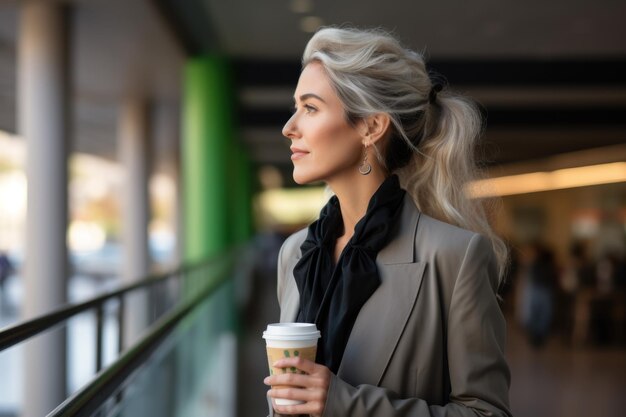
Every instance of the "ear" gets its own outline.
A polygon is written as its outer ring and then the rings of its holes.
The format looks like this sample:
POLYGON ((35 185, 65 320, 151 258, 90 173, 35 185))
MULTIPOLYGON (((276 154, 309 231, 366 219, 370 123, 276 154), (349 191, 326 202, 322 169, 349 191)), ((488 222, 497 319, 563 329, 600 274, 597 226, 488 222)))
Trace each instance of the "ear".
POLYGON ((363 119, 362 131, 363 143, 367 146, 376 144, 380 140, 385 138, 391 123, 389 115, 385 113, 376 113, 363 119))

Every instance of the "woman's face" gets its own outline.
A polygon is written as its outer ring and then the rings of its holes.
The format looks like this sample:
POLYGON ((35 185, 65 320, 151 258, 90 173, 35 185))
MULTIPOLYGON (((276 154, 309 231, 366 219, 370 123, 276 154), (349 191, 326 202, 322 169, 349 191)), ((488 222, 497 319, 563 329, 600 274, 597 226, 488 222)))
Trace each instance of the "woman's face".
POLYGON ((293 178, 296 183, 301 184, 322 181, 328 183, 340 178, 350 179, 358 175, 358 169, 363 153, 363 139, 355 127, 347 122, 342 103, 331 86, 322 65, 317 62, 312 62, 306 66, 302 72, 294 95, 295 105, 295 112, 285 125, 282 132, 284 136, 291 140, 292 160, 294 165, 293 178))

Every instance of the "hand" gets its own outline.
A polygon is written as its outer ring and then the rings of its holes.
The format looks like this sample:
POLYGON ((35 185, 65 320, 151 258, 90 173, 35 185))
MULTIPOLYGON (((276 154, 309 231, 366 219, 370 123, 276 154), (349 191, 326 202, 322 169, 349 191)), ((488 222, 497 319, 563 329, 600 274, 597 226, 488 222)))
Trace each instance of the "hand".
POLYGON ((291 386, 288 388, 278 388, 269 390, 268 395, 273 398, 277 398, 290 399, 304 401, 304 404, 292 405, 276 405, 273 401, 275 412, 282 414, 308 414, 314 417, 318 417, 322 415, 326 401, 330 382, 331 374, 330 370, 326 367, 315 363, 309 360, 298 357, 281 359, 275 362, 273 366, 280 368, 285 368, 294 367, 306 373, 304 374, 290 373, 278 374, 265 378, 264 383, 271 386, 286 385, 291 386))

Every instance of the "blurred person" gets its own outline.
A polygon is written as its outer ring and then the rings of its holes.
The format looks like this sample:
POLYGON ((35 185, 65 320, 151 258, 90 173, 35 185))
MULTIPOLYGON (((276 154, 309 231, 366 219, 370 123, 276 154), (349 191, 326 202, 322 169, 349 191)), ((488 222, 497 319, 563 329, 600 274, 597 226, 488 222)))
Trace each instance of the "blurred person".
POLYGON ((570 245, 567 257, 563 268, 559 276, 559 281, 560 295, 558 304, 560 307, 560 326, 562 334, 567 341, 572 341, 574 326, 575 328, 576 302, 582 289, 587 288, 594 282, 594 267, 588 257, 586 243, 577 240, 570 245))
POLYGON ((583 242, 573 242, 570 246, 567 259, 560 278, 560 286, 565 293, 574 294, 582 287, 589 287, 594 280, 593 266, 588 259, 586 247, 583 242))
POLYGON ((617 259, 614 277, 615 298, 613 311, 615 323, 615 334, 614 334, 616 341, 622 343, 626 341, 626 256, 623 255, 617 259))
POLYGON ((8 302, 8 298, 5 292, 5 283, 10 275, 14 272, 14 268, 11 262, 6 253, 2 251, 0 254, 0 305, 4 311, 8 302))
POLYGON ((596 272, 595 276, 596 280, 595 296, 590 305, 590 317, 593 340, 597 343, 606 343, 616 340, 620 340, 623 335, 623 328, 626 314, 624 306, 626 299, 623 286, 625 270, 623 261, 620 255, 617 251, 608 251, 599 258, 596 264, 596 272))
POLYGON ((510 374, 504 355, 505 323, 496 295, 506 258, 506 245, 490 230, 481 202, 467 199, 463 187, 477 175, 473 159, 475 143, 482 127, 479 113, 471 102, 451 93, 436 77, 429 75, 421 55, 402 46, 395 38, 381 30, 323 28, 314 35, 304 51, 303 67, 295 92, 295 111, 282 130, 291 143, 294 181, 301 184, 323 181, 334 192, 315 223, 289 237, 280 250, 278 265, 278 294, 282 321, 314 322, 322 334, 315 363, 301 358, 284 358, 272 365, 281 368, 295 367, 303 374, 276 374, 264 379, 267 385, 290 385, 288 389, 270 389, 267 397, 301 400, 301 405, 278 406, 270 400, 270 414, 326 416, 510 416, 508 395, 510 374))
POLYGON ((596 267, 596 287, 599 294, 604 295, 612 293, 616 284, 617 284, 619 280, 618 276, 621 262, 619 255, 615 252, 609 252, 602 255, 598 260, 596 267))
POLYGON ((536 242, 531 244, 522 252, 524 265, 521 272, 524 276, 524 283, 522 299, 523 316, 523 324, 532 346, 541 347, 546 341, 550 331, 554 312, 554 291, 557 280, 557 272, 553 252, 542 244, 536 242))

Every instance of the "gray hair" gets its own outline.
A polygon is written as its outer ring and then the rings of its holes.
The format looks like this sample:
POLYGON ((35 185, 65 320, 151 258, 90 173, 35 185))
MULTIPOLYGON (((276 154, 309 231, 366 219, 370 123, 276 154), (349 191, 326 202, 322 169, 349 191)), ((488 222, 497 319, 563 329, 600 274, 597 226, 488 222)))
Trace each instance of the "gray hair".
POLYGON ((421 211, 433 217, 485 235, 490 238, 503 276, 507 258, 507 245, 491 230, 483 201, 469 199, 465 192, 467 182, 478 178, 480 173, 474 158, 476 142, 482 132, 482 120, 476 107, 471 101, 450 92, 447 88, 433 96, 433 88, 440 89, 431 80, 423 58, 420 54, 402 46, 398 40, 387 32, 380 29, 360 30, 362 29, 326 27, 317 31, 307 44, 302 59, 303 68, 313 61, 321 63, 332 86, 343 104, 347 120, 352 123, 373 114, 384 113, 389 116, 393 127, 390 139, 382 151, 375 147, 380 164, 391 173, 397 173, 403 185, 421 211))

